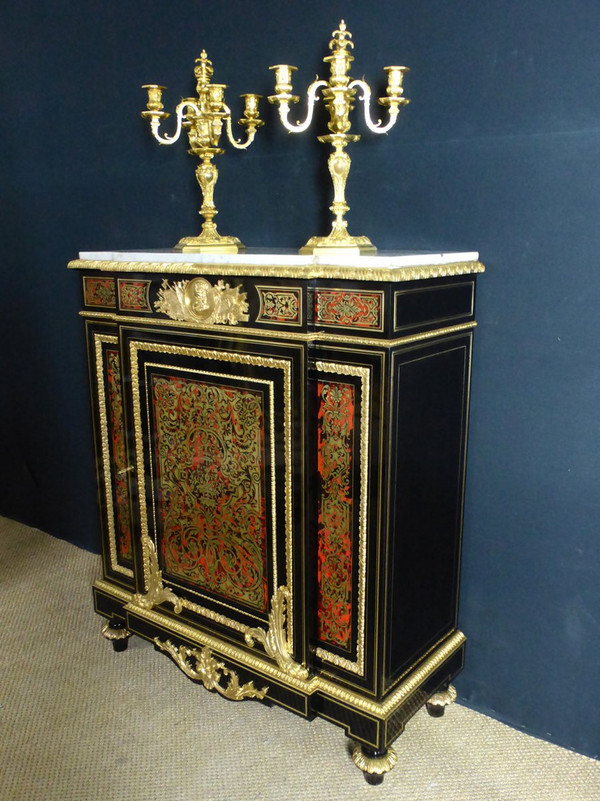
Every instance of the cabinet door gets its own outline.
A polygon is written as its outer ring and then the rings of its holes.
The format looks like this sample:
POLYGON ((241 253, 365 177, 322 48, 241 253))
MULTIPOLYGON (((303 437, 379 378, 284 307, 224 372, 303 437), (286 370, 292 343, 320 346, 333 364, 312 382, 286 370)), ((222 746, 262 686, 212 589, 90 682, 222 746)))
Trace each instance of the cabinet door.
POLYGON ((129 412, 134 433, 131 454, 135 465, 137 502, 136 567, 138 594, 147 597, 156 583, 158 569, 163 594, 157 598, 164 608, 243 646, 245 633, 252 628, 268 628, 273 598, 279 587, 287 587, 287 615, 286 634, 289 648, 299 662, 305 658, 303 605, 305 382, 305 347, 304 343, 269 342, 226 332, 188 334, 122 327, 121 339, 128 366, 129 412))
POLYGON ((86 327, 91 388, 92 414, 94 430, 100 511, 103 542, 103 560, 104 576, 130 588, 133 583, 133 559, 131 510, 129 497, 122 381, 122 368, 117 329, 116 325, 87 321, 86 327))

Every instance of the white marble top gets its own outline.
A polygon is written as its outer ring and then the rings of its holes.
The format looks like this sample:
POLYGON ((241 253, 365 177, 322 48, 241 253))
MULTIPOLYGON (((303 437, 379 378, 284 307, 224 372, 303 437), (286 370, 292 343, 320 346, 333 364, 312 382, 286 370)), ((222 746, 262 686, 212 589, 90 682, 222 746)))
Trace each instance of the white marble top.
POLYGON ((267 267, 276 265, 302 268, 325 265, 353 269, 400 269, 410 267, 443 265, 461 262, 476 262, 480 255, 476 252, 380 251, 374 255, 334 254, 329 255, 322 253, 303 255, 291 250, 249 249, 243 253, 231 254, 193 253, 170 249, 161 250, 127 251, 84 251, 79 253, 79 259, 89 261, 124 262, 153 262, 197 264, 255 266, 267 267))

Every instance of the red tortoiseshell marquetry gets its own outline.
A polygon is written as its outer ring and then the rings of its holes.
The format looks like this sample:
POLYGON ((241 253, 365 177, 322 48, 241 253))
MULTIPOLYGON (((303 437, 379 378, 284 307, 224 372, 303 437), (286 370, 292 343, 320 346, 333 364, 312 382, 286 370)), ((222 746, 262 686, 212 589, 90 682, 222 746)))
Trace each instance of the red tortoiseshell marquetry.
POLYGON ((153 375, 151 390, 155 435, 155 467, 159 494, 158 505, 161 533, 161 552, 165 572, 229 600, 242 603, 262 611, 267 609, 268 593, 263 394, 256 390, 200 381, 178 376, 153 375))
POLYGON ((351 645, 352 629, 352 576, 353 556, 352 541, 353 495, 352 476, 354 415, 355 411, 355 386, 350 384, 322 380, 318 385, 319 410, 318 415, 318 470, 320 481, 320 490, 318 502, 318 636, 321 642, 349 650, 351 645))
POLYGON ((130 506, 127 479, 127 464, 121 381, 121 371, 120 352, 114 348, 105 350, 106 358, 107 394, 110 440, 110 453, 114 491, 114 501, 117 552, 120 559, 132 560, 132 537, 130 517, 130 506))
POLYGON ((87 276, 83 278, 84 296, 84 304, 87 306, 97 306, 111 308, 116 308, 116 299, 115 282, 113 277, 93 277, 87 276))
POLYGON ((383 297, 381 292, 349 291, 334 289, 321 289, 315 292, 315 316, 317 323, 327 326, 381 330, 383 297))

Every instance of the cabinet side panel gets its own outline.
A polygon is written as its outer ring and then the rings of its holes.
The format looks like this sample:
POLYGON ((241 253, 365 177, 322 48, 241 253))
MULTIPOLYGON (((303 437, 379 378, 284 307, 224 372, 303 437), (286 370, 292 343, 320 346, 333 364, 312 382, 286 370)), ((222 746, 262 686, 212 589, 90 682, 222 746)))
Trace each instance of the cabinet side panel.
POLYGON ((122 386, 122 368, 117 334, 113 327, 88 323, 88 334, 92 411, 96 447, 99 501, 103 534, 104 575, 130 585, 133 576, 131 518, 131 512, 127 479, 127 461, 125 447, 125 431, 122 386))
POLYGON ((392 450, 390 538, 388 576, 388 648, 386 664, 388 685, 398 679, 456 626, 462 521, 471 339, 470 335, 397 355, 393 375, 396 410, 391 439, 392 450))

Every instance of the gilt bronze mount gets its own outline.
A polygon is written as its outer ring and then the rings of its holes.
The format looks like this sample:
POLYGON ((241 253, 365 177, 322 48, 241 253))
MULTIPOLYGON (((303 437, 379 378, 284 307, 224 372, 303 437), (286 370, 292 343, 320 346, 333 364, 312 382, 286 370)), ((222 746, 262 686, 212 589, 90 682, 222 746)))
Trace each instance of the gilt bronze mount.
POLYGON ((175 109, 177 125, 174 135, 161 135, 159 131, 160 123, 171 115, 163 109, 162 94, 166 87, 154 84, 147 84, 143 86, 148 92, 147 109, 142 112, 142 117, 149 119, 153 136, 162 146, 176 143, 185 127, 188 137, 190 154, 198 156, 201 162, 196 169, 196 176, 201 189, 203 202, 199 213, 205 218, 199 236, 183 237, 175 247, 186 252, 231 253, 241 252, 245 248, 237 237, 219 235, 214 218, 218 212, 214 202, 214 191, 219 172, 213 162, 215 156, 225 152, 219 145, 224 125, 229 143, 236 149, 246 149, 254 139, 257 128, 264 124, 259 117, 258 102, 262 96, 251 93, 241 95, 245 102, 244 117, 237 122, 247 131, 246 142, 241 142, 233 136, 231 118, 232 112, 224 101, 225 84, 211 83, 214 68, 204 49, 194 68, 197 85, 197 98, 183 98, 175 109))
POLYGON ((363 104, 365 122, 370 131, 377 134, 387 133, 395 123, 401 106, 410 102, 403 94, 403 77, 409 68, 402 66, 391 66, 383 68, 388 78, 386 96, 378 99, 378 103, 388 109, 389 119, 385 125, 381 120, 374 122, 370 112, 371 89, 364 80, 354 80, 348 73, 354 58, 349 51, 354 48, 351 35, 342 19, 338 29, 333 32, 329 47, 331 53, 322 60, 330 65, 330 76, 328 81, 317 78, 307 89, 307 112, 305 120, 294 124, 289 121, 290 105, 298 102, 300 98, 292 93, 292 72, 298 68, 288 65, 277 65, 272 67, 276 76, 275 95, 269 96, 268 101, 277 105, 281 122, 287 131, 297 133, 307 130, 312 121, 315 104, 320 90, 330 117, 328 124, 329 134, 317 137, 320 142, 333 145, 333 153, 329 156, 328 165, 334 188, 334 198, 330 209, 334 216, 331 233, 327 236, 312 237, 299 252, 306 253, 323 251, 329 253, 373 253, 377 250, 366 236, 350 236, 347 230, 347 222, 343 217, 349 209, 345 196, 345 188, 352 160, 345 149, 349 143, 359 141, 360 135, 349 133, 351 126, 349 115, 354 108, 357 92, 362 91, 358 98, 363 104))

